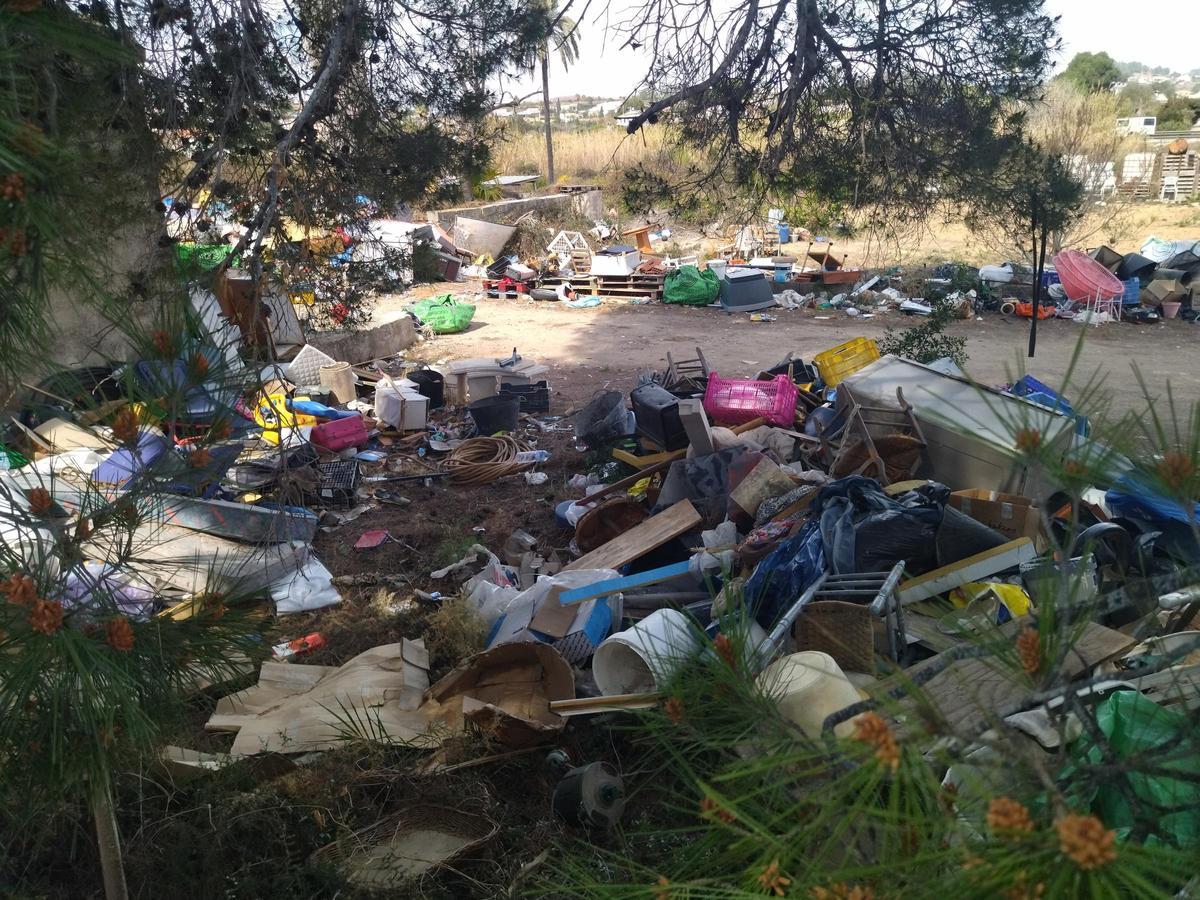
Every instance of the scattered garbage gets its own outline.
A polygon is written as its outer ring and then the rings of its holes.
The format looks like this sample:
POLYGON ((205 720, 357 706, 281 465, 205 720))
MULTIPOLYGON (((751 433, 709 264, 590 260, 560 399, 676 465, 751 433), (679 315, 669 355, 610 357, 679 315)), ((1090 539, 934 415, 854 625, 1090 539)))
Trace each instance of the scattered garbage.
MULTIPOLYGON (((603 759, 572 767, 564 747, 594 747, 564 733, 568 720, 658 708, 674 719, 673 694, 715 658, 744 676, 805 746, 837 747, 869 731, 937 720, 947 736, 978 743, 998 724, 1055 749, 1068 767, 1111 765, 1092 734, 1049 709, 1075 679, 1122 678, 1119 688, 1087 700, 1097 730, 1121 760, 1176 741, 1179 760, 1124 789, 1096 781, 1071 802, 1096 811, 1124 839, 1139 824, 1130 804, 1145 799, 1175 810, 1165 828, 1181 847, 1200 842, 1195 806, 1196 746, 1181 736, 1200 693, 1199 679, 1160 689, 1158 666, 1196 666, 1195 512, 1125 466, 1080 500, 1063 474, 1027 456, 1031 444, 1058 462, 1093 449, 1088 422, 1061 393, 1029 374, 1002 388, 974 384, 949 355, 926 364, 885 354, 865 335, 835 345, 809 359, 747 360, 717 372, 703 354, 589 388, 582 403, 561 409, 546 366, 521 353, 423 364, 388 357, 350 364, 306 344, 289 362, 266 365, 263 385, 228 403, 229 433, 201 447, 222 390, 188 387, 186 416, 118 401, 102 420, 65 408, 30 429, 34 446, 0 450, 0 501, 23 517, 3 537, 62 580, 61 604, 82 620, 103 595, 133 621, 221 613, 213 589, 270 603, 283 628, 261 642, 253 685, 219 697, 206 729, 232 734, 228 758, 322 753, 353 739, 401 745, 448 768, 553 747, 559 772, 550 807, 570 826, 600 832, 617 826, 636 777, 603 759), (404 624, 469 620, 462 639, 431 668, 434 641, 403 639, 330 658, 330 622, 369 601, 404 624), (94 496, 119 500, 155 480, 169 486, 128 565, 109 565, 89 522, 94 496), (1054 624, 1061 615, 1085 649, 1060 649, 1058 679, 1035 680, 1042 662, 995 648, 1054 624), (39 550, 71 529, 81 554, 60 571, 39 550), (411 553, 428 518, 448 534, 435 556, 411 553), (989 685, 980 710, 960 696, 972 679, 989 685), (450 745, 470 736, 476 757, 447 763, 450 745), (486 506, 504 507, 503 526, 473 513, 486 506), (985 666, 967 652, 1018 664, 985 666)), ((962 275, 956 268, 915 282, 894 272, 847 270, 827 246, 805 254, 817 271, 743 233, 753 248, 704 265, 650 256, 642 244, 668 234, 646 226, 594 254, 582 232, 558 232, 544 264, 502 256, 475 260, 495 295, 545 293, 573 310, 632 298, 750 313, 743 321, 767 324, 837 308, 836 322, 886 315, 1055 317, 1079 323, 1186 321, 1200 256, 1196 243, 1149 240, 1139 254, 1060 252, 1034 312, 1032 274, 1010 262, 962 275)), ((497 833, 490 818, 407 803, 404 809, 317 852, 362 886, 383 887, 451 863, 497 833)), ((413 304, 411 313, 434 334, 462 333, 478 307, 448 293, 413 304)), ((973 746, 944 768, 947 785, 989 784, 988 754, 973 746)), ((181 358, 129 369, 146 383, 175 383, 188 364, 181 358)), ((459 220, 471 240, 496 242, 488 223, 459 220)), ((207 771, 219 761, 180 753, 175 763, 207 771)), ((745 755, 761 752, 747 734, 745 755)))

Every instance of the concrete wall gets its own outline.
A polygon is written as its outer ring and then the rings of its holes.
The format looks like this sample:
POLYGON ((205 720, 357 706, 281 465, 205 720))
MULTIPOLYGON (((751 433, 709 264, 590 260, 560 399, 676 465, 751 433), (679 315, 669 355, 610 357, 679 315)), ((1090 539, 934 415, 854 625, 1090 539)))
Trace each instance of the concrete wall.
POLYGON ((453 228, 455 218, 460 216, 498 224, 511 225, 521 216, 532 211, 552 211, 564 213, 572 210, 590 219, 599 219, 603 213, 602 191, 596 190, 575 194, 561 194, 505 200, 478 206, 461 207, 432 211, 427 214, 428 221, 438 224, 449 231, 453 228))
POLYGON ((117 325, 104 317, 93 303, 81 298, 77 288, 50 284, 47 299, 52 338, 48 358, 29 361, 28 371, 31 376, 70 367, 101 363, 109 359, 125 360, 130 352, 127 332, 136 322, 144 328, 154 320, 160 290, 172 287, 155 281, 155 268, 163 263, 155 241, 155 223, 148 222, 141 226, 129 226, 111 235, 104 256, 108 261, 109 272, 95 276, 104 279, 103 287, 115 296, 117 325), (136 273, 148 273, 146 297, 135 298, 128 288, 130 275, 136 273))
POLYGON ((388 315, 389 321, 378 322, 360 330, 344 331, 310 332, 307 336, 307 342, 337 360, 356 364, 393 355, 415 343, 416 333, 411 317, 403 312, 388 315))

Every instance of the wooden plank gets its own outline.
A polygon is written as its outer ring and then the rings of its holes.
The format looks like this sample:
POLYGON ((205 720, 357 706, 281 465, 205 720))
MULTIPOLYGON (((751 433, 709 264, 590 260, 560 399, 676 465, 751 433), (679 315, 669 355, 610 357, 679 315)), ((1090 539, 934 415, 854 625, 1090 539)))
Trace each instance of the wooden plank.
POLYGON ((901 603, 907 604, 934 597, 967 583, 981 579, 1035 558, 1036 550, 1030 538, 1020 538, 900 583, 898 592, 901 603))
POLYGON ((615 569, 634 560, 692 529, 699 527, 702 519, 689 500, 684 499, 568 565, 563 570, 610 568, 615 569))
POLYGON ((560 595, 559 600, 562 605, 580 603, 594 598, 657 584, 688 573, 690 562, 686 560, 681 562, 622 578, 608 579, 589 585, 565 591, 560 595))
POLYGON ((937 652, 941 652, 966 642, 964 638, 954 635, 943 633, 938 626, 938 618, 931 616, 915 613, 906 609, 904 616, 904 624, 907 636, 911 636, 921 643, 937 652))
MULTIPOLYGON (((934 677, 918 692, 920 700, 910 697, 902 701, 902 706, 910 709, 927 704, 939 712, 948 724, 952 734, 964 735, 984 729, 991 720, 1005 717, 1021 709, 1034 689, 1015 672, 992 658, 963 660, 953 663, 934 677)), ((1090 622, 1084 628, 1075 643, 1073 652, 1066 656, 1060 669, 1067 678, 1077 677, 1137 643, 1123 634, 1090 622)), ((872 686, 870 693, 879 696, 925 669, 939 664, 940 654, 872 686)), ((1029 619, 1018 619, 1000 627, 1000 631, 1014 636, 1028 624, 1029 619)))
POLYGON ((651 693, 611 695, 602 697, 550 701, 549 709, 561 716, 567 717, 608 712, 644 709, 653 707, 661 700, 662 694, 657 692, 651 693))

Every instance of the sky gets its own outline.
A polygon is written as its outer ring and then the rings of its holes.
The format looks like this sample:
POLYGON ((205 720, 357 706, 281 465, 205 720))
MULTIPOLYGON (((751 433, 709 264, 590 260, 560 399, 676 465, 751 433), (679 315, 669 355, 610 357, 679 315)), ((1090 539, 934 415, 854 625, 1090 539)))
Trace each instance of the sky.
MULTIPOLYGON (((1152 66, 1166 66, 1181 73, 1200 68, 1200 3, 1195 0, 1162 0, 1140 6, 1128 0, 1046 0, 1046 13, 1061 16, 1060 31, 1065 46, 1057 65, 1060 69, 1077 51, 1106 52, 1119 61, 1137 61, 1152 66), (1149 14, 1136 14, 1142 8, 1149 14)), ((619 48, 623 38, 606 32, 605 18, 617 19, 635 0, 611 0, 605 13, 603 0, 593 0, 580 26, 580 60, 565 73, 560 61, 553 60, 550 74, 551 96, 587 95, 621 98, 636 88, 648 68, 648 58, 641 52, 619 48)), ((519 96, 540 89, 540 81, 531 76, 509 86, 519 96)), ((573 0, 572 11, 583 8, 583 0, 573 0)))

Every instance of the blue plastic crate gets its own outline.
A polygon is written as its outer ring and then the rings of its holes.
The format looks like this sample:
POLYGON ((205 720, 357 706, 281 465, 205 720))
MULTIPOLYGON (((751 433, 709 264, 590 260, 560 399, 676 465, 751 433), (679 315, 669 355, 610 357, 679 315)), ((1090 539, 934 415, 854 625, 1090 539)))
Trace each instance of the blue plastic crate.
POLYGON ((1127 306, 1140 304, 1140 281, 1138 277, 1134 277, 1123 281, 1125 287, 1122 298, 1122 305, 1127 306))
POLYGON ((1041 382, 1032 376, 1027 374, 1013 384, 1010 390, 1013 395, 1020 397, 1024 397, 1036 393, 1044 394, 1057 399, 1061 400, 1062 398, 1055 390, 1041 382))

